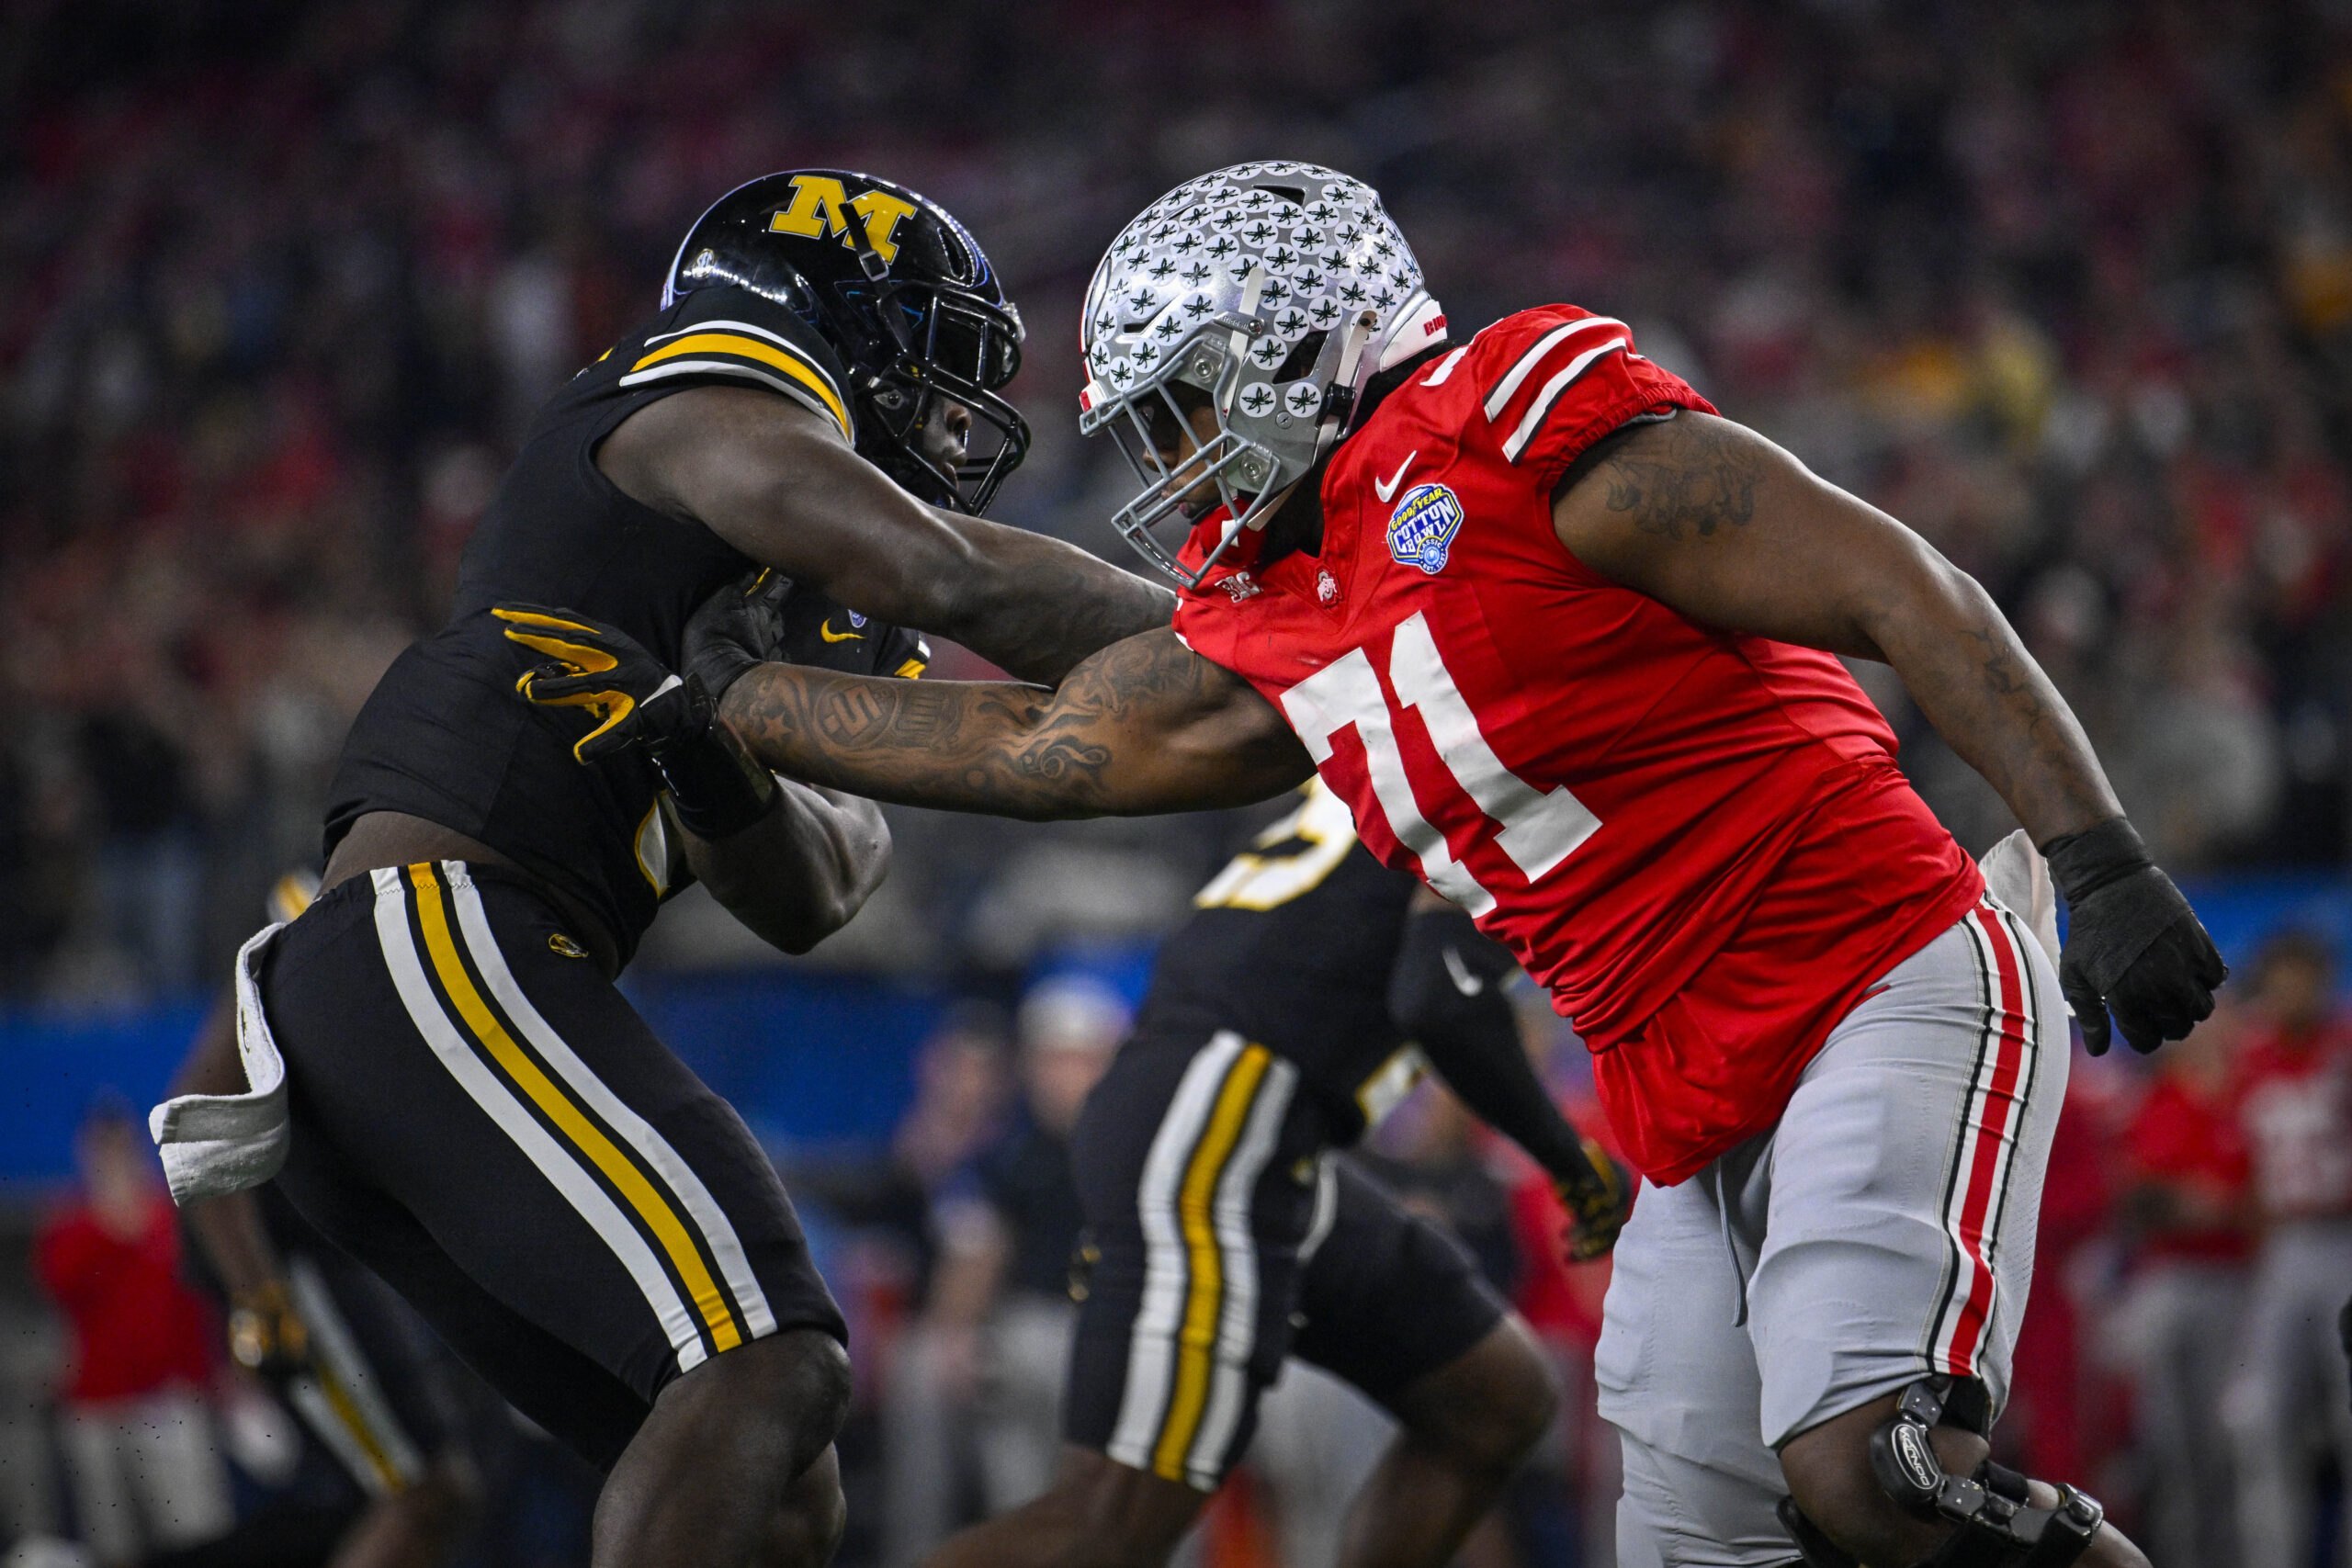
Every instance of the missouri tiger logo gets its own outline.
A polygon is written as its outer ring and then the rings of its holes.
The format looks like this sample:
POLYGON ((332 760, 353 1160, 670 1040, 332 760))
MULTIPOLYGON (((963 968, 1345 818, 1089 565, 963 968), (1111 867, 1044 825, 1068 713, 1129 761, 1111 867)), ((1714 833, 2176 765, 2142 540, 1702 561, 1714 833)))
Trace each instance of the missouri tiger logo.
POLYGON ((819 238, 839 234, 845 248, 855 249, 849 227, 853 215, 863 222, 866 241, 886 264, 894 260, 899 248, 894 238, 899 224, 916 211, 914 205, 876 188, 850 198, 841 180, 828 175, 802 175, 793 178, 794 202, 771 217, 770 231, 819 238))

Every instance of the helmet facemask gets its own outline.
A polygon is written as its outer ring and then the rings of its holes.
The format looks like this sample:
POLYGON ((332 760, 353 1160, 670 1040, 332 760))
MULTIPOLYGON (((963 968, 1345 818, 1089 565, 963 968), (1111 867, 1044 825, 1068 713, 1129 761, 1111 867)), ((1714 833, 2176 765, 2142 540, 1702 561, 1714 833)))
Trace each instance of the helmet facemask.
POLYGON ((1179 186, 1127 226, 1096 271, 1081 331, 1089 380, 1081 400, 1080 433, 1111 432, 1143 487, 1113 518, 1114 527, 1148 562, 1187 587, 1196 587, 1247 530, 1265 527, 1277 505, 1347 433, 1357 395, 1373 373, 1442 338, 1443 315, 1420 285, 1419 266, 1369 186, 1318 165, 1278 162, 1225 169, 1179 186), (1186 567, 1155 529, 1182 515, 1188 533, 1213 506, 1224 509, 1226 525, 1199 567, 1186 567), (1206 434, 1192 423, 1194 410, 1211 415, 1206 434))
POLYGON ((880 362, 854 364, 867 433, 859 445, 877 447, 871 455, 904 489, 942 508, 978 515, 1029 450, 1032 435, 1023 417, 999 392, 1019 371, 1024 328, 1012 304, 997 305, 950 285, 917 278, 863 285, 848 281, 835 286, 846 306, 875 320, 881 331, 875 342, 896 345, 880 362), (948 400, 967 410, 981 441, 977 450, 948 451, 941 422, 948 400))
MULTIPOLYGON (((1263 324, 1240 312, 1222 312, 1169 349, 1160 367, 1139 377, 1105 404, 1082 409, 1080 431, 1089 436, 1106 429, 1141 482, 1142 490, 1113 516, 1113 526, 1149 562, 1188 587, 1196 587, 1247 531, 1263 527, 1289 491, 1337 441, 1345 414, 1342 407, 1313 421, 1314 406, 1284 422, 1306 424, 1305 439, 1278 451, 1245 427, 1272 413, 1272 392, 1257 386, 1250 347, 1279 344, 1263 324), (1220 537, 1196 569, 1182 565, 1177 555, 1199 519, 1216 509, 1226 513, 1220 537), (1183 524, 1171 550, 1156 531, 1173 516, 1183 524), (1213 416, 1213 433, 1204 439, 1194 416, 1204 411, 1213 416)), ((1285 370, 1317 358, 1329 334, 1317 332, 1287 349, 1280 362, 1285 370)), ((1366 328, 1351 321, 1352 353, 1360 353, 1366 328)))

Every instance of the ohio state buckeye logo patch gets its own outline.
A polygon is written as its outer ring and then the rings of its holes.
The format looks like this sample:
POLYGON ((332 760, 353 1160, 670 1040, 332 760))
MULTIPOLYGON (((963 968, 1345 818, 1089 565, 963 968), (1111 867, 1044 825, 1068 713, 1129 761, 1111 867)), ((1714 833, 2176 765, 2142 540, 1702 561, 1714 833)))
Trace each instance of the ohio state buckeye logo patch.
POLYGON ((1446 485, 1427 482, 1408 491, 1392 513, 1387 528, 1387 543, 1393 558, 1401 565, 1414 566, 1431 575, 1442 571, 1448 560, 1451 547, 1462 525, 1464 513, 1457 497, 1446 485))

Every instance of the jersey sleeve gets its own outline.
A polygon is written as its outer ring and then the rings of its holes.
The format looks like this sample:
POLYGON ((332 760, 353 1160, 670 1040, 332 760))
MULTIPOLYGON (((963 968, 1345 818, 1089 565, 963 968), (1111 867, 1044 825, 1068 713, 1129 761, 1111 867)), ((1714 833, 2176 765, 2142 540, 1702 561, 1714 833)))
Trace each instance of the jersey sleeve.
POLYGON ((697 380, 752 382, 783 394, 838 426, 845 440, 855 441, 854 422, 839 360, 817 333, 790 310, 743 288, 728 287, 695 290, 684 298, 667 323, 629 346, 634 358, 618 378, 619 388, 635 389, 665 382, 680 386, 697 380))
POLYGON ((1680 378, 1642 356, 1623 321, 1561 304, 1521 312, 1482 333, 1464 369, 1474 374, 1483 421, 1473 415, 1473 429, 1482 429, 1502 459, 1548 489, 1576 458, 1600 438, 1631 421, 1683 408, 1713 414, 1714 407, 1680 378))

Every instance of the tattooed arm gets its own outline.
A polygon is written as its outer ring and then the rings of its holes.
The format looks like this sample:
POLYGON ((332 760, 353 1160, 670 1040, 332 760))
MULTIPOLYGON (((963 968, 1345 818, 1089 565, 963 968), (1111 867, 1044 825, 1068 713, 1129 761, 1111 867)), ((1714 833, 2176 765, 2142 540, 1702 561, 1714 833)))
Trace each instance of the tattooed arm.
POLYGON ((1014 683, 896 681, 842 675, 798 666, 762 664, 745 672, 726 690, 720 714, 763 763, 782 773, 874 799, 1036 819, 1214 808, 1261 799, 1295 786, 1313 772, 1309 758, 1275 709, 1238 677, 1187 650, 1170 630, 1159 629, 1116 643, 1082 663, 1053 693, 1014 683))
POLYGON ((703 386, 674 393, 632 413, 601 444, 598 468, 629 497, 669 515, 701 523, 746 555, 870 615, 956 638, 1023 680, 1057 682, 1083 659, 1120 639, 1170 623, 1174 601, 1169 592, 1057 540, 925 506, 854 453, 836 428, 784 397, 747 388, 703 386))
POLYGON ((1554 524, 1560 541, 1585 565, 1709 625, 1885 662, 1894 668, 1928 718, 1954 750, 1994 785, 2039 844, 2120 815, 2120 808, 2075 718, 1982 587, 1896 520, 1813 475, 1783 449, 1734 423, 1686 412, 1615 434, 1577 460, 1554 493, 1554 524))

